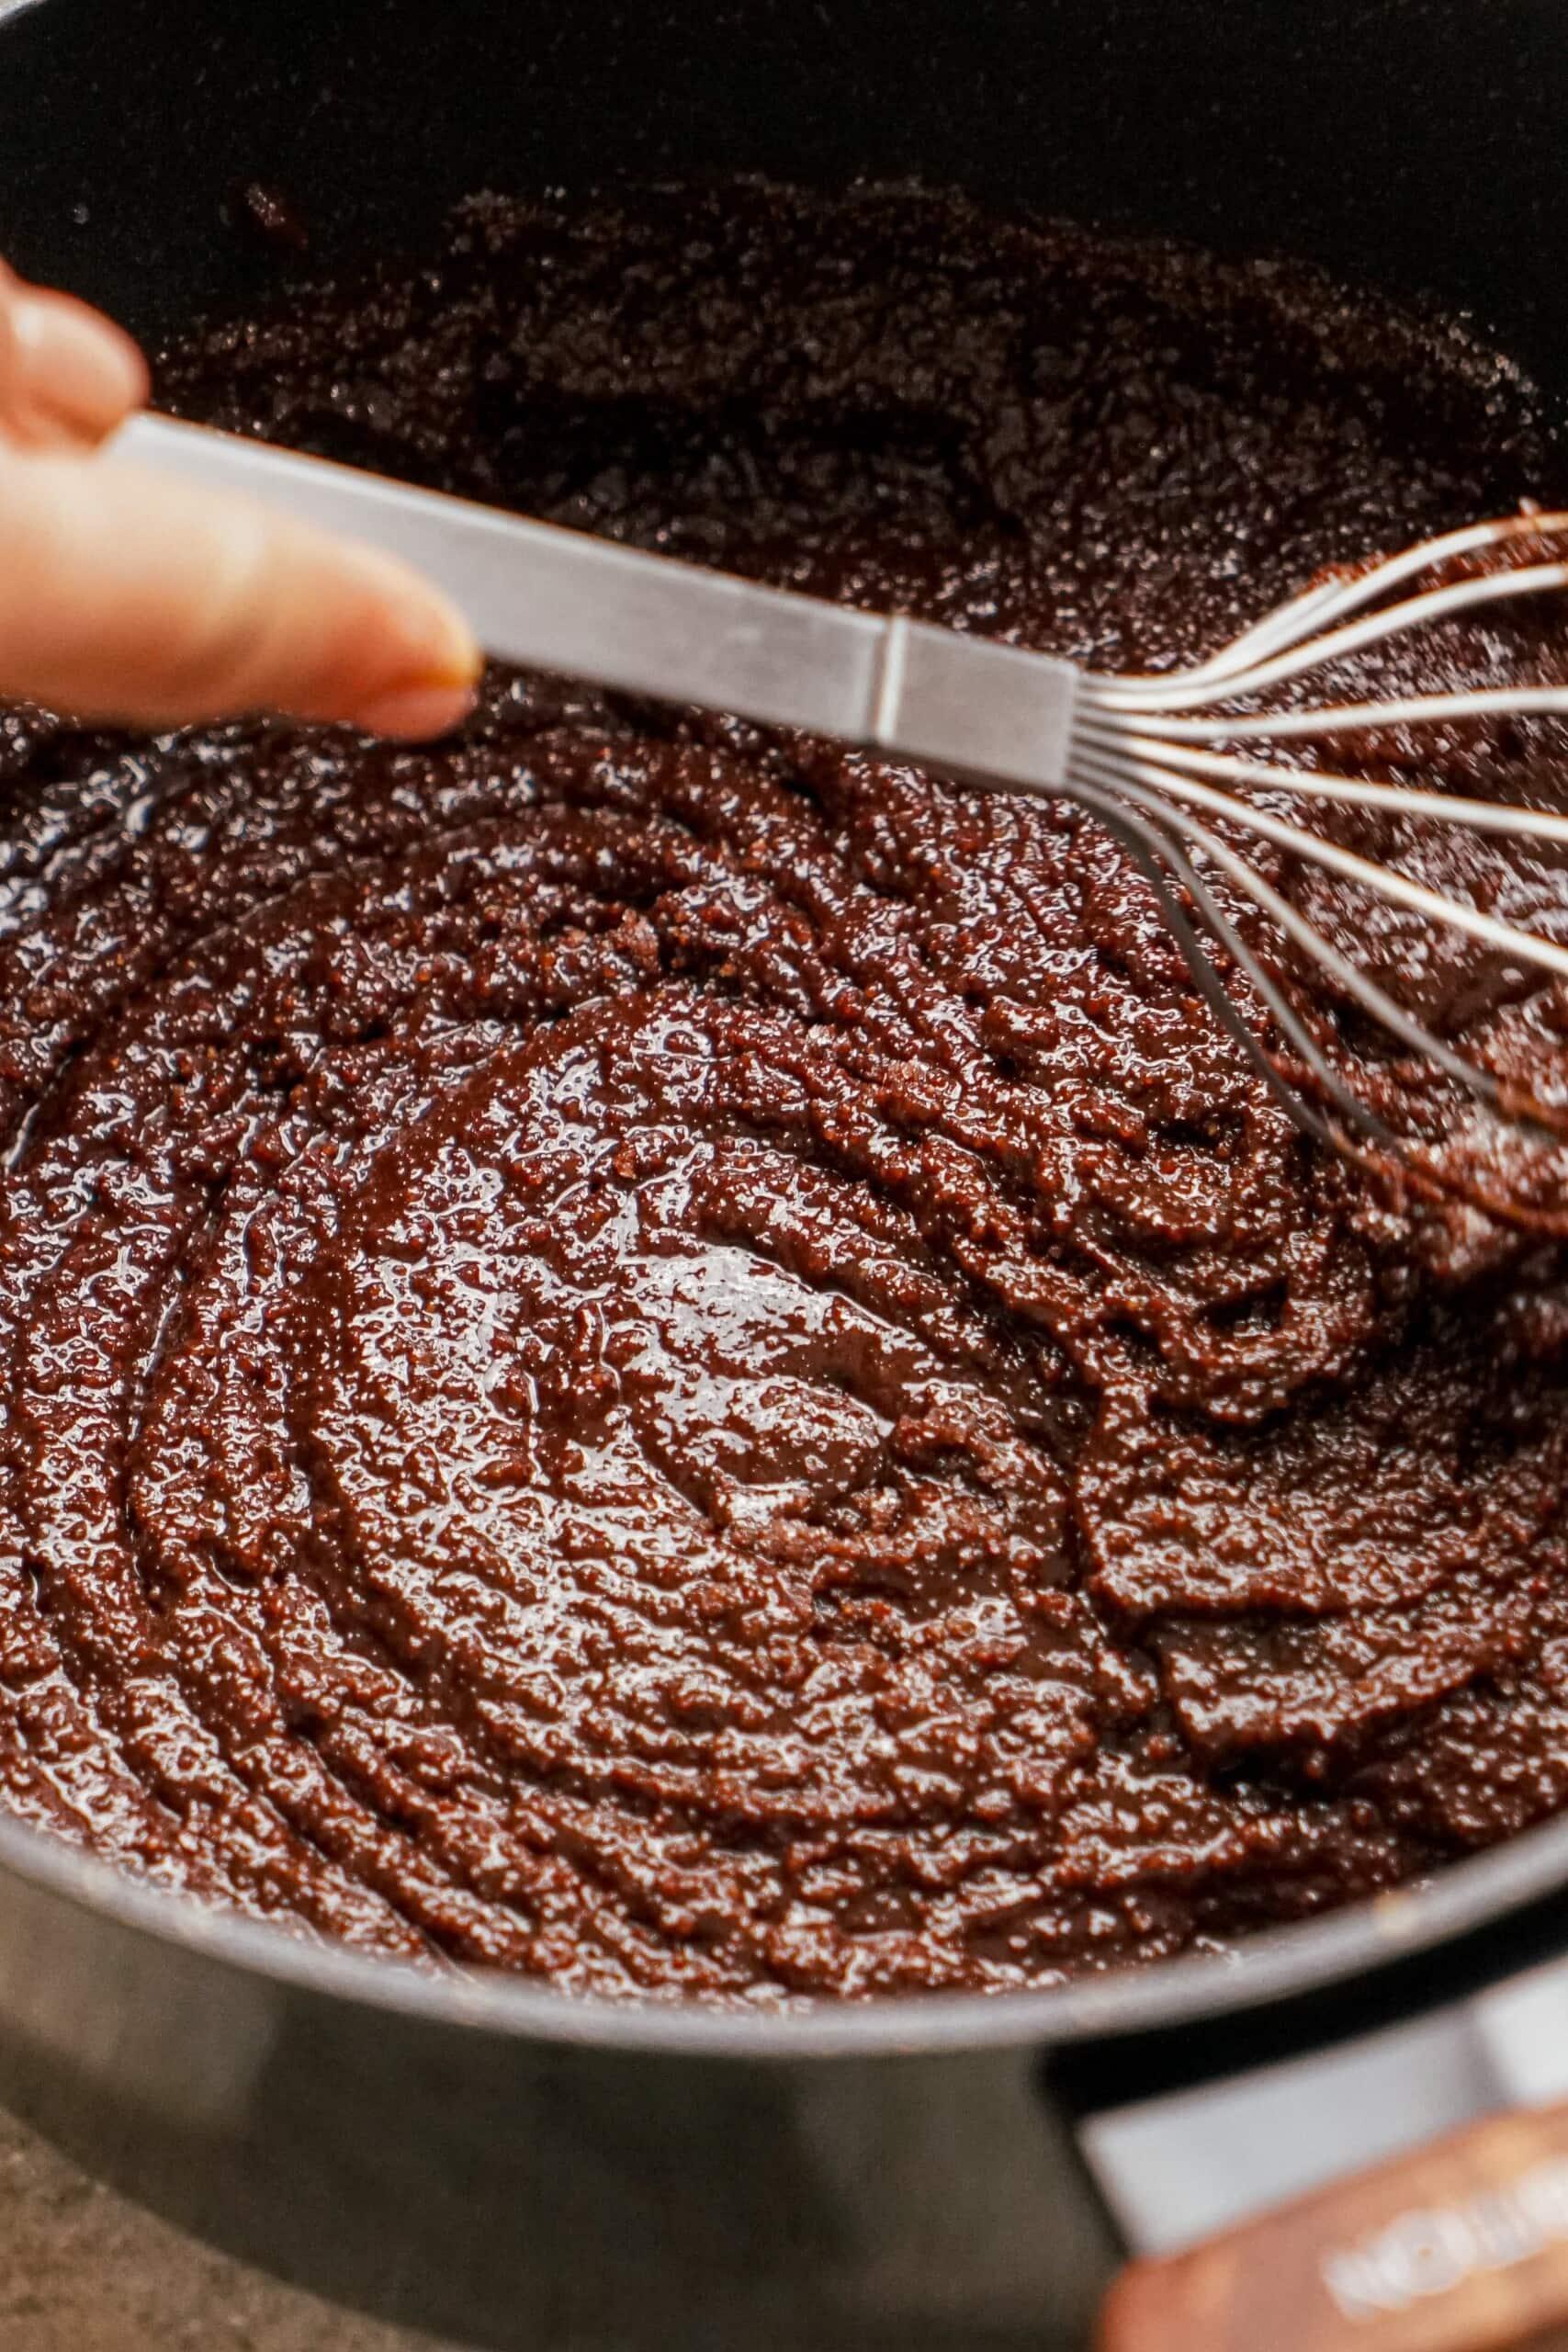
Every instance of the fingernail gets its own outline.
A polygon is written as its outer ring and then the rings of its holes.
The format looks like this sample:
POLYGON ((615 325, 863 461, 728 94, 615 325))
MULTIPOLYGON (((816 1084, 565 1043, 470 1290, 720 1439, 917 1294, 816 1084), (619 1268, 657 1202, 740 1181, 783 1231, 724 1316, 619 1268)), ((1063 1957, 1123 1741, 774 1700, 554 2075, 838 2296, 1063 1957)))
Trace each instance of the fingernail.
POLYGON ((72 436, 99 439, 146 399, 147 369, 137 346, 113 324, 72 300, 47 295, 25 295, 16 302, 12 327, 20 353, 28 394, 36 412, 72 436))
POLYGON ((352 723, 367 734, 405 739, 427 739, 446 733, 459 726, 474 708, 478 697, 473 685, 427 682, 384 693, 352 713, 352 723))
POLYGON ((416 601, 409 596, 400 600, 394 631, 402 660, 395 693, 438 688, 473 690, 482 672, 484 656, 459 611, 425 587, 416 601))
POLYGON ((376 699, 431 689, 474 688, 481 675, 485 658, 461 612, 426 580, 401 560, 358 543, 344 541, 336 546, 334 562, 357 574, 373 594, 372 619, 382 685, 373 690, 376 699))

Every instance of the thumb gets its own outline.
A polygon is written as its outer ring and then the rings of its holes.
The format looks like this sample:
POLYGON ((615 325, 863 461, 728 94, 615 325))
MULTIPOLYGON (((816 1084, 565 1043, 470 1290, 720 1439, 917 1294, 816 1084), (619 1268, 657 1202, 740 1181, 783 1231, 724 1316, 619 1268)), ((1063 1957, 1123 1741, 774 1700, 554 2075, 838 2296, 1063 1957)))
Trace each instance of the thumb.
POLYGON ((165 727, 268 707, 304 718, 348 721, 370 732, 424 737, 457 724, 470 707, 482 658, 465 622, 445 599, 393 558, 323 536, 245 500, 221 498, 126 467, 105 468, 89 458, 0 451, 0 695, 28 699, 85 718, 165 727))

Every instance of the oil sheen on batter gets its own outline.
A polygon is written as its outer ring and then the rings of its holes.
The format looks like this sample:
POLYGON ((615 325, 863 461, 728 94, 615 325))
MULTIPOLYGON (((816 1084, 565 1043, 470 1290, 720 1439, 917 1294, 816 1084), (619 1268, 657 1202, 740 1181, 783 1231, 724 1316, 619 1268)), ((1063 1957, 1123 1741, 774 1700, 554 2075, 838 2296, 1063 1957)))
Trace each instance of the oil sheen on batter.
MULTIPOLYGON (((1072 808, 979 798, 824 744, 500 673, 462 739, 416 751, 265 723, 131 741, 20 712, 0 718, 0 1102, 10 1171, 0 1202, 0 1783, 8 1807, 168 1884, 386 1953, 493 1963, 584 1990, 750 2000, 1030 1984, 1233 1939, 1389 1884, 1515 1831, 1568 1798, 1568 1568, 1562 1533, 1568 1301, 1560 1258, 1461 1215, 1420 1214, 1303 1144, 1215 1028, 1122 856, 1072 808)), ((476 203, 425 266, 314 291, 165 357, 168 405, 639 543, 1124 668, 1197 658, 1328 563, 1568 487, 1527 385, 1458 329, 1406 320, 1288 266, 1243 267, 1011 221, 905 189, 807 198, 752 187, 564 204, 476 203)), ((1535 1072, 1562 1049, 1561 994, 1304 883, 1309 910, 1450 1030, 1535 1072)), ((1551 857, 1341 820, 1353 837, 1568 937, 1568 877, 1551 857)), ((1437 763, 1459 781, 1568 806, 1565 738, 1546 724, 1478 729, 1437 763)), ((1363 684, 1565 661, 1540 616, 1364 661, 1363 684)), ((1382 1088, 1405 1082, 1338 1007, 1311 1016, 1382 1088)))

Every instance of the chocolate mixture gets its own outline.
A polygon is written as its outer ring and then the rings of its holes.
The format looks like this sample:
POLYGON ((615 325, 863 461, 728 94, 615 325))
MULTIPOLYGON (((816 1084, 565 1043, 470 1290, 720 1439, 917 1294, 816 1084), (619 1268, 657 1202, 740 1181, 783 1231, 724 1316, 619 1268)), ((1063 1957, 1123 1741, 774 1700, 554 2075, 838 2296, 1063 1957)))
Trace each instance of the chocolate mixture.
MULTIPOLYGON (((18 713, 0 721, 0 1083, 9 1174, 0 1204, 0 1776, 8 1807, 171 1884, 390 1953, 493 1962, 586 1990, 751 1998, 1026 1984, 1232 1939, 1429 1870, 1568 1801, 1568 1565, 1563 1540, 1568 1294, 1559 1256, 1470 1216, 1416 1211, 1301 1140, 1213 1023, 1125 859, 1074 809, 971 796, 823 744, 501 673, 463 738, 431 751, 258 723, 131 742, 18 713)), ((1527 386, 1461 332, 1348 300, 1313 276, 998 221, 908 189, 812 199, 751 187, 572 206, 478 202, 428 269, 308 292, 265 322, 211 332, 165 361, 164 398, 186 412, 690 557, 1126 668, 1201 657, 1318 569, 1566 486, 1527 386)), ((1562 1050, 1562 999, 1461 945, 1291 876, 1314 915, 1470 1046, 1536 1071, 1562 1050)), ((1353 837, 1568 937, 1568 877, 1550 857, 1346 820, 1353 837)), ((1568 653, 1538 615, 1365 659, 1358 683, 1542 672, 1568 653)), ((1566 739, 1544 721, 1456 737, 1439 772, 1568 806, 1566 739)), ((1417 1084, 1346 1012, 1300 989, 1322 1034, 1386 1095, 1417 1084)))

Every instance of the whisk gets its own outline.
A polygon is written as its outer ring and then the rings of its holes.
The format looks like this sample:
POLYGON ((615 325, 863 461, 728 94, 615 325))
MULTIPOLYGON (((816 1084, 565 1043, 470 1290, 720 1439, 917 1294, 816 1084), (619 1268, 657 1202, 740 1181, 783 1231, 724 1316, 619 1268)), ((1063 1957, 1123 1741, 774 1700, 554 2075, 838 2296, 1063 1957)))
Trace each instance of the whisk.
POLYGON ((1096 813, 1145 874, 1198 986, 1299 1126, 1352 1157, 1390 1156, 1427 1191, 1446 1192, 1518 1221, 1568 1230, 1561 1213, 1484 1188, 1473 1173, 1455 1172, 1393 1129, 1354 1092, 1215 898, 1192 855, 1207 860, 1315 967, 1404 1047, 1530 1140, 1568 1135, 1563 1107, 1489 1070, 1438 1035, 1362 970, 1206 821, 1217 818, 1440 925, 1450 926, 1525 965, 1568 978, 1568 949, 1238 797, 1238 785, 1510 837, 1568 842, 1568 816, 1411 786, 1235 755, 1215 745, 1252 741, 1266 749, 1310 739, 1366 738, 1393 729, 1495 718, 1568 714, 1568 685, 1528 683, 1257 712, 1235 707, 1381 642, 1503 602, 1568 587, 1568 562, 1508 563, 1387 600, 1425 577, 1495 550, 1538 549, 1568 527, 1568 514, 1529 510, 1436 537, 1349 576, 1326 577, 1247 630, 1200 668, 1165 676, 1085 675, 1061 787, 1096 813), (1200 924, 1266 1007, 1312 1091, 1292 1080, 1244 1012, 1200 933, 1200 924))
POLYGON ((1568 1109, 1472 1059, 1418 1019, 1320 931, 1234 842, 1248 835, 1554 978, 1568 979, 1568 948, 1322 835, 1247 796, 1257 791, 1568 845, 1568 815, 1285 763, 1281 747, 1503 717, 1568 715, 1568 683, 1505 684, 1307 707, 1255 707, 1260 696, 1382 642, 1518 598, 1568 589, 1568 561, 1540 560, 1568 529, 1568 514, 1532 511, 1458 529, 1352 572, 1325 576, 1197 668, 1169 674, 1111 675, 902 617, 860 613, 199 428, 144 416, 124 430, 113 454, 225 486, 247 488, 303 518, 348 532, 414 560, 456 597, 491 651, 513 661, 634 692, 843 738, 990 788, 1070 797, 1094 815, 1145 874, 1197 986, 1300 1129, 1353 1159, 1397 1169, 1413 1186, 1538 1228, 1568 1234, 1568 1193, 1543 1205, 1529 1185, 1498 1190, 1499 1155, 1453 1156, 1393 1126, 1333 1063, 1258 944, 1244 938, 1214 891, 1215 874, 1417 1062, 1470 1098, 1477 1117, 1536 1149, 1568 1137, 1568 1109))

